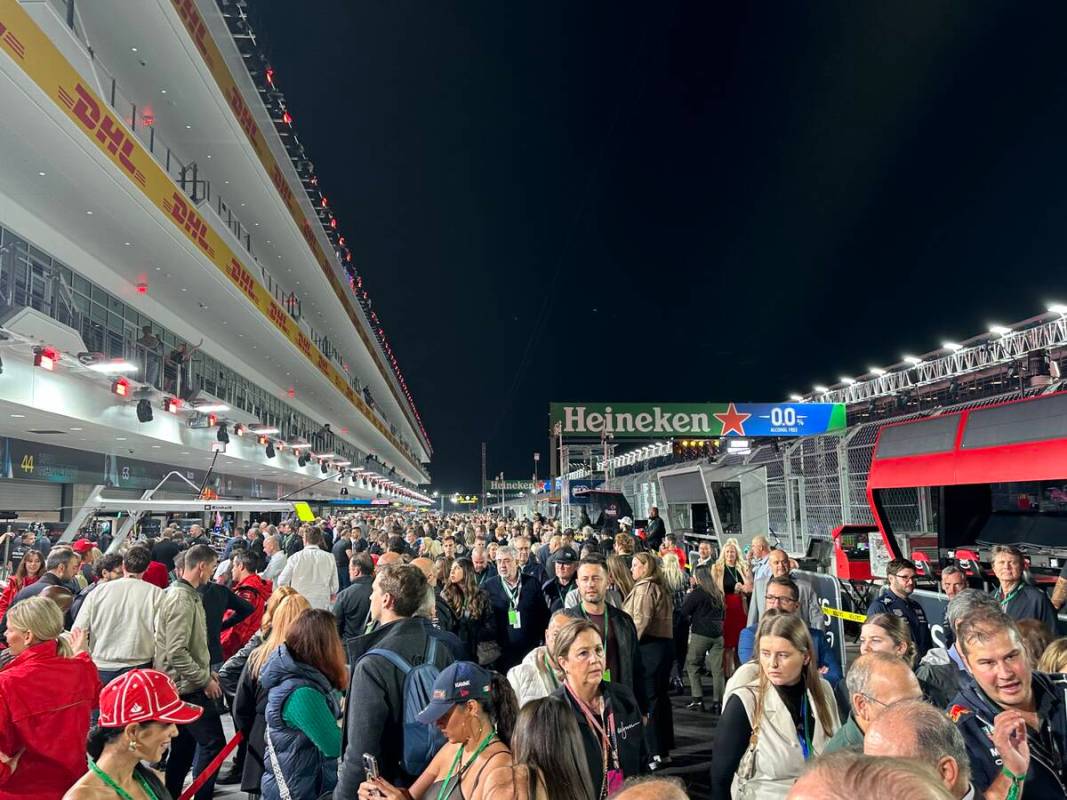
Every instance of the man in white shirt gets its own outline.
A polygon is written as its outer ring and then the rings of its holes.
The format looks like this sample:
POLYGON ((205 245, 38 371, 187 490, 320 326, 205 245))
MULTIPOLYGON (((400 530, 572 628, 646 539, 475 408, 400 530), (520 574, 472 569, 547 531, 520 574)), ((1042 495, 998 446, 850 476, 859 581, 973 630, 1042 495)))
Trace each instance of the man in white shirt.
POLYGON ((282 547, 280 536, 274 535, 267 537, 264 541, 263 549, 265 554, 269 560, 266 568, 260 573, 260 577, 265 580, 275 582, 281 574, 287 563, 287 557, 282 547))
POLYGON ((339 583, 334 556, 329 552, 322 549, 323 541, 322 533, 317 529, 305 526, 301 531, 305 547, 289 557, 277 581, 279 586, 289 585, 307 599, 312 608, 332 610, 332 601, 339 588, 339 583))
POLYGON ((74 623, 74 629, 85 630, 90 654, 99 671, 101 682, 106 685, 110 680, 135 668, 151 668, 155 649, 155 618, 164 593, 159 587, 141 579, 151 560, 151 554, 145 546, 134 546, 127 551, 123 559, 124 577, 106 582, 87 595, 74 623))

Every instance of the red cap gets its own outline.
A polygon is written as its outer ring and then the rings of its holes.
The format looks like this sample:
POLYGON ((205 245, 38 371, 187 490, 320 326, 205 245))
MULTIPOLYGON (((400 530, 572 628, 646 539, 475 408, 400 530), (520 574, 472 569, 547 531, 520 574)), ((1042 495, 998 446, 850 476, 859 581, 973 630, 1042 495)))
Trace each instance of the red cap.
POLYGON ((197 720, 203 713, 202 707, 182 701, 171 678, 164 673, 149 669, 135 669, 114 679, 103 688, 99 700, 100 713, 98 725, 103 728, 123 727, 129 724, 151 721, 179 724, 186 724, 197 720))
POLYGON ((83 553, 91 551, 95 546, 93 542, 87 539, 83 538, 75 541, 71 544, 72 550, 77 553, 83 553))

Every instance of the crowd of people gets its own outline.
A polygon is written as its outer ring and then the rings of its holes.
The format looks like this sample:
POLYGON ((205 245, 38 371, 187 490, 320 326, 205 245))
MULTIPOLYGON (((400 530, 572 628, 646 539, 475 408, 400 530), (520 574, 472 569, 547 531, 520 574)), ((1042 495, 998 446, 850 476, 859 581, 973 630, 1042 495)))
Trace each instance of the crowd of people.
POLYGON ((177 800, 184 793, 206 800, 223 784, 269 800, 353 800, 589 800, 688 797, 682 782, 667 777, 676 745, 672 696, 688 692, 688 709, 707 722, 712 798, 849 798, 890 785, 903 797, 1009 800, 1067 797, 1067 639, 1056 638, 1056 612, 1047 594, 1026 580, 1024 554, 1009 546, 994 549, 995 593, 985 593, 951 565, 939 577, 948 602, 943 647, 915 599, 916 567, 905 559, 894 560, 859 632, 859 653, 846 672, 830 643, 813 585, 784 551, 757 535, 745 549, 732 538, 715 555, 707 541, 692 551, 669 534, 655 511, 640 533, 627 518, 611 533, 566 529, 550 519, 508 520, 489 514, 351 514, 306 524, 261 522, 214 537, 198 525, 124 543, 119 552, 91 536, 63 546, 32 532, 18 539, 0 602, 0 798, 177 800), (227 741, 228 716, 237 735, 227 741))

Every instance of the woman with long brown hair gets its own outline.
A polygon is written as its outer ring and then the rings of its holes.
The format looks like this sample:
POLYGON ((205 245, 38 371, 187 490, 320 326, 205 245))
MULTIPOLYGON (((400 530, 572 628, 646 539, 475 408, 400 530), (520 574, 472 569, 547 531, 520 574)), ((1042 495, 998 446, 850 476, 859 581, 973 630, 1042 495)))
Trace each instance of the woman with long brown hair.
POLYGON ((644 731, 650 754, 655 763, 667 758, 674 745, 673 715, 671 706, 669 682, 674 651, 673 634, 673 602, 664 584, 659 561, 655 555, 647 552, 634 554, 630 570, 635 582, 622 607, 633 619, 638 635, 639 649, 644 671, 644 690, 649 703, 649 719, 644 731))
POLYGON ((479 658, 479 644, 484 643, 495 642, 494 616, 488 594, 478 586, 473 563, 469 558, 460 558, 454 561, 450 570, 447 584, 442 592, 442 596, 457 618, 456 634, 460 639, 466 651, 467 660, 479 663, 490 663, 484 658, 479 658))
POLYGON ((896 655, 904 660, 909 666, 914 667, 916 658, 916 646, 912 639, 909 625, 904 619, 888 613, 879 613, 868 617, 861 628, 859 643, 861 656, 873 652, 883 652, 896 655))
POLYGON ((0 596, 0 619, 5 615, 15 595, 24 588, 36 582, 45 573, 45 558, 38 550, 31 549, 26 552, 14 573, 10 576, 0 596))
POLYGON ((617 607, 621 608, 624 600, 632 589, 634 583, 630 569, 630 564, 622 557, 615 554, 607 556, 606 563, 609 579, 610 587, 607 594, 607 600, 617 607), (612 602, 613 595, 618 602, 612 602))
POLYGON ((340 707, 332 691, 346 689, 348 677, 344 651, 332 612, 313 608, 300 614, 286 633, 284 643, 271 653, 260 674, 260 683, 267 693, 265 712, 265 743, 267 755, 261 786, 262 798, 269 800, 315 800, 335 787, 337 779, 337 760, 341 752, 341 732, 336 722, 340 715, 340 707))
POLYGON ((819 674, 816 651, 806 624, 799 616, 771 609, 764 612, 757 633, 756 647, 758 666, 749 679, 732 688, 725 702, 717 730, 730 731, 730 737, 718 737, 712 758, 711 777, 712 796, 739 800, 784 798, 807 763, 822 753, 826 744, 841 725, 830 685, 819 674))
POLYGON ((241 776, 241 789, 246 792, 259 792, 265 761, 265 715, 262 709, 266 701, 266 689, 261 685, 260 676, 263 667, 271 654, 283 644, 290 629, 300 615, 310 610, 310 603, 301 594, 295 593, 281 599, 273 611, 270 627, 263 642, 250 654, 240 676, 233 704, 233 715, 236 727, 243 732, 248 742, 248 749, 241 776))

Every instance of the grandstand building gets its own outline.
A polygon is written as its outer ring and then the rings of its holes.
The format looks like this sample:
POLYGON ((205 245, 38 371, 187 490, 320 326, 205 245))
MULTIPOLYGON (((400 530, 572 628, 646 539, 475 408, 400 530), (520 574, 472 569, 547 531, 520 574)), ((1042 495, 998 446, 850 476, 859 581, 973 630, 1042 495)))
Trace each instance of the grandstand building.
POLYGON ((65 520, 95 485, 106 485, 111 496, 137 497, 174 471, 183 477, 162 491, 188 496, 192 486, 225 499, 303 497, 429 503, 418 487, 429 482, 430 441, 325 189, 331 177, 316 174, 266 55, 259 48, 242 0, 38 0, 0 0, 0 153, 0 446, 0 507, 28 519, 65 520))

